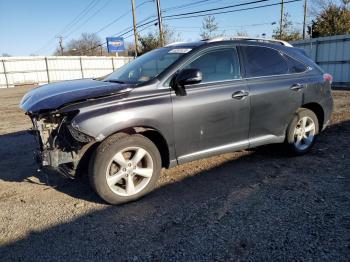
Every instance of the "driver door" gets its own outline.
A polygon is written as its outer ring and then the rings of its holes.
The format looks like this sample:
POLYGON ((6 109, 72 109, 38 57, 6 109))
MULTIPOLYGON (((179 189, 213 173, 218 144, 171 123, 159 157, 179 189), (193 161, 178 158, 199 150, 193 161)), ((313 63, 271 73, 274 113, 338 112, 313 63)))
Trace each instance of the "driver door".
POLYGON ((201 83, 186 86, 187 96, 176 96, 172 90, 173 115, 175 146, 179 164, 201 158, 234 150, 247 148, 249 144, 248 140, 250 100, 248 90, 245 82, 241 77, 239 60, 235 47, 217 47, 198 54, 185 65, 182 69, 191 68, 199 69, 202 73, 203 79, 201 83))

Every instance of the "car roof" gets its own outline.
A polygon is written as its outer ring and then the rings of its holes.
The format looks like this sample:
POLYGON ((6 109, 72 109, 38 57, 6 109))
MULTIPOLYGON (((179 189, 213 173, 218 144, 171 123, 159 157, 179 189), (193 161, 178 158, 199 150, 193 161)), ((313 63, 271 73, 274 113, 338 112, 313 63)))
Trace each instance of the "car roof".
POLYGON ((213 47, 221 45, 230 45, 228 44, 241 45, 258 46, 265 47, 275 49, 287 54, 295 59, 303 61, 306 64, 310 65, 314 63, 306 53, 302 50, 293 46, 287 42, 274 39, 248 38, 242 37, 244 38, 236 37, 232 38, 218 38, 201 40, 193 42, 178 42, 170 44, 162 48, 173 48, 196 49, 196 50, 200 49, 204 49, 208 47, 213 47))
POLYGON ((266 46, 275 48, 278 47, 286 47, 290 48, 294 46, 285 41, 273 39, 258 38, 242 37, 222 37, 220 38, 206 39, 193 42, 175 42, 168 45, 165 47, 187 48, 193 48, 205 45, 214 45, 227 44, 231 43, 245 45, 249 44, 250 45, 266 46))

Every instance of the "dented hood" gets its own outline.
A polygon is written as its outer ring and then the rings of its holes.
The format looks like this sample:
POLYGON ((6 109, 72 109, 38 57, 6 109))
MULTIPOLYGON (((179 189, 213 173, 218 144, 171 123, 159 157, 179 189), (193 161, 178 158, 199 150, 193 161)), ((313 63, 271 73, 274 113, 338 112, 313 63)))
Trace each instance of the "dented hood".
POLYGON ((125 84, 113 83, 100 81, 89 79, 84 79, 80 80, 76 80, 59 82, 45 85, 35 88, 27 93, 22 99, 19 107, 26 112, 33 113, 48 110, 53 110, 73 102, 82 101, 88 99, 112 95, 123 91, 130 87, 129 85, 125 84))

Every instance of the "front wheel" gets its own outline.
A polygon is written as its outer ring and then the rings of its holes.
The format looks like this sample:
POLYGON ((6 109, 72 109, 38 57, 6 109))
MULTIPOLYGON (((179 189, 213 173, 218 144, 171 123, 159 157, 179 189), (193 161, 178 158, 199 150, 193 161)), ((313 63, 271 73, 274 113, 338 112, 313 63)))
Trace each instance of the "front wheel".
POLYGON ((90 181, 92 186, 100 197, 110 204, 119 204, 135 200, 145 195, 153 189, 159 177, 161 169, 161 160, 159 152, 156 146, 147 138, 138 134, 132 135, 118 134, 109 138, 98 146, 90 164, 90 181))
POLYGON ((286 142, 288 147, 293 154, 298 155, 302 155, 306 153, 311 149, 315 142, 315 140, 319 131, 319 126, 318 119, 314 112, 308 109, 302 108, 296 112, 294 117, 288 127, 287 132, 287 137, 286 142))

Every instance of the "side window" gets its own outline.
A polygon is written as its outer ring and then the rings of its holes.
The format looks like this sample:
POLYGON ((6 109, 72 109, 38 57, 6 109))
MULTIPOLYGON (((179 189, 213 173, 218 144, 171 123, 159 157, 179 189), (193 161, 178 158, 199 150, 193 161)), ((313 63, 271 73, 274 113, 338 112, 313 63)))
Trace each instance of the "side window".
POLYGON ((236 49, 232 48, 226 48, 218 50, 207 52, 201 56, 185 66, 184 69, 193 68, 198 69, 202 72, 203 78, 201 83, 221 81, 236 79, 240 78, 240 67, 237 53, 236 49))
POLYGON ((275 75, 286 74, 288 73, 288 66, 287 62, 278 51, 270 48, 255 46, 242 46, 243 54, 245 63, 246 75, 248 77, 254 77, 275 75))
POLYGON ((306 71, 307 69, 306 65, 292 58, 287 55, 284 55, 284 57, 286 60, 288 64, 289 69, 289 73, 301 73, 306 71))
POLYGON ((170 53, 162 56, 161 56, 157 59, 152 60, 143 64, 140 68, 141 79, 144 81, 151 79, 152 77, 157 75, 168 67, 182 55, 183 54, 174 53, 170 53))

